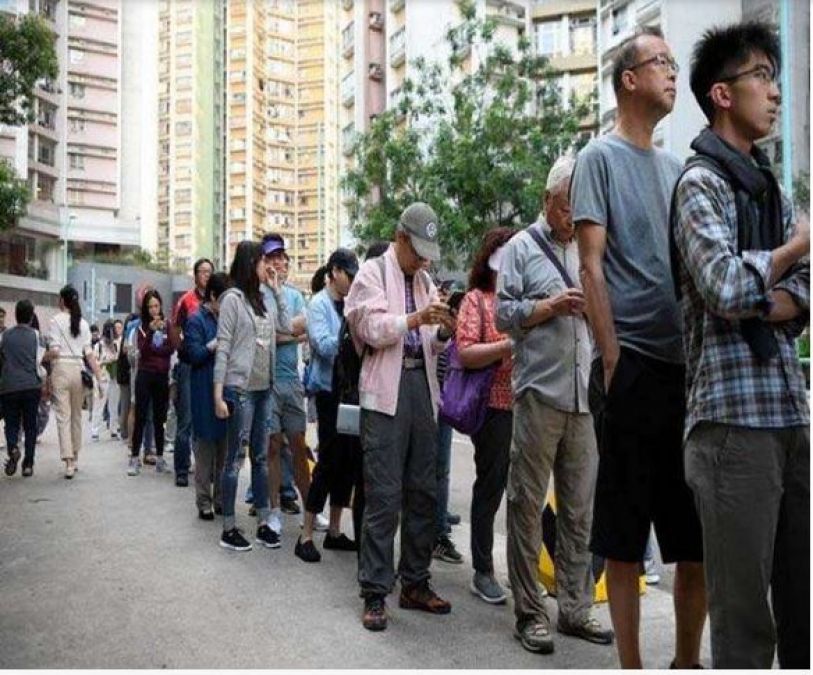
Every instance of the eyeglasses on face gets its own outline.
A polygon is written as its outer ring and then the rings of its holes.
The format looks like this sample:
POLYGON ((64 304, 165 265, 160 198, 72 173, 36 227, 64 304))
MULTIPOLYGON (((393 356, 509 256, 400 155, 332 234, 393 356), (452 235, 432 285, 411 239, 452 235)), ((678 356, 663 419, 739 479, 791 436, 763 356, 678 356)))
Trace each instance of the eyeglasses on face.
POLYGON ((654 64, 659 68, 665 71, 673 71, 676 75, 679 73, 680 69, 679 65, 673 58, 666 54, 660 53, 648 59, 646 59, 629 67, 625 70, 633 71, 637 69, 650 64, 654 64))
POLYGON ((777 75, 775 70, 766 65, 760 64, 752 68, 726 77, 720 78, 717 82, 731 83, 743 77, 753 76, 764 84, 769 84, 776 83, 777 75))

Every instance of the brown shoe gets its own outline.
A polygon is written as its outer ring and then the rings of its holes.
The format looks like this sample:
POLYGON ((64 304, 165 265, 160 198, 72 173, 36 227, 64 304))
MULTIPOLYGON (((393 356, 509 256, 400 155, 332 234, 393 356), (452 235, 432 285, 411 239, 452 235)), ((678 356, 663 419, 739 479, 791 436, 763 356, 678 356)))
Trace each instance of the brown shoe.
POLYGON ((382 631, 386 629, 387 625, 386 603, 382 596, 370 596, 365 598, 364 611, 362 622, 365 629, 372 631, 382 631))
POLYGON ((428 579, 415 585, 402 587, 402 589, 399 600, 399 606, 404 609, 415 609, 424 611, 435 614, 447 614, 451 612, 451 604, 436 594, 429 584, 428 579))

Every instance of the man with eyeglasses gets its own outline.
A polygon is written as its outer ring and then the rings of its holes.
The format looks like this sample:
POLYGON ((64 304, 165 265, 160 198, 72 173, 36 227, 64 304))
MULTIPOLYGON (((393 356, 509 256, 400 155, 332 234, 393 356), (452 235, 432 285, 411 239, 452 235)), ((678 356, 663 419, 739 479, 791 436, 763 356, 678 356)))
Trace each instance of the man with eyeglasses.
POLYGON ((448 305, 439 302, 437 290, 425 268, 428 262, 441 259, 438 238, 440 224, 432 207, 418 201, 405 209, 400 216, 394 241, 383 255, 362 264, 346 300, 345 314, 359 353, 363 355, 359 386, 361 414, 360 433, 364 457, 363 466, 366 503, 363 517, 358 576, 364 601, 363 627, 377 632, 387 627, 385 597, 392 591, 396 579, 393 556, 394 536, 401 521, 401 551, 398 574, 401 584, 400 607, 447 615, 452 605, 437 595, 428 582, 435 534, 437 428, 436 424, 439 390, 436 373, 437 354, 444 349, 455 327, 448 305))
POLYGON ((754 143, 770 134, 781 104, 776 78, 780 65, 779 39, 770 27, 754 22, 710 30, 693 48, 691 88, 710 125, 690 145, 698 153, 690 159, 676 189, 672 212, 676 273, 686 334, 688 397, 686 427, 686 478, 694 493, 703 528, 714 668, 771 668, 777 645, 780 668, 808 669, 810 649, 810 591, 809 410, 804 377, 793 343, 810 320, 809 226, 806 215, 795 219, 790 201, 783 195, 771 170, 769 159, 754 143))
POLYGON ((664 563, 677 562, 675 586, 676 646, 672 666, 686 669, 697 665, 706 610, 700 523, 683 472, 682 444, 685 409, 683 351, 680 318, 672 280, 668 238, 668 216, 671 193, 682 168, 677 158, 652 144, 654 128, 674 107, 678 67, 659 30, 647 27, 620 45, 612 73, 618 113, 614 132, 592 140, 579 154, 571 186, 572 218, 576 228, 586 309, 594 334, 596 348, 590 381, 590 406, 595 421, 599 460, 590 548, 605 559, 610 610, 621 667, 641 669, 639 576, 650 530, 654 526, 664 563))

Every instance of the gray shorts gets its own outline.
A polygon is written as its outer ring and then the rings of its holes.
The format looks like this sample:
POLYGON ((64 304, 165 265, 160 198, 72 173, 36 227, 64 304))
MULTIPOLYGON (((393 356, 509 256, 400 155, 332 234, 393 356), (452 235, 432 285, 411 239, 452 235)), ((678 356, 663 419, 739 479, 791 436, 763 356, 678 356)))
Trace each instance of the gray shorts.
POLYGON ((276 434, 284 432, 288 434, 305 433, 307 423, 304 402, 304 388, 299 380, 276 381, 273 386, 273 408, 270 419, 269 428, 271 434, 276 434))

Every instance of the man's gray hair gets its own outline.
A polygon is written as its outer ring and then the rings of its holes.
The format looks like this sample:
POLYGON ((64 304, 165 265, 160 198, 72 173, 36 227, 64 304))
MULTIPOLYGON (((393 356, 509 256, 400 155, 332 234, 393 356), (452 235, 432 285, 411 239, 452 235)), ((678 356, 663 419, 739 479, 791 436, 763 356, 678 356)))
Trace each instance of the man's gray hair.
POLYGON ((575 159, 570 153, 559 157, 552 166, 548 174, 546 184, 546 191, 551 192, 560 187, 563 182, 569 183, 575 164, 575 159))

